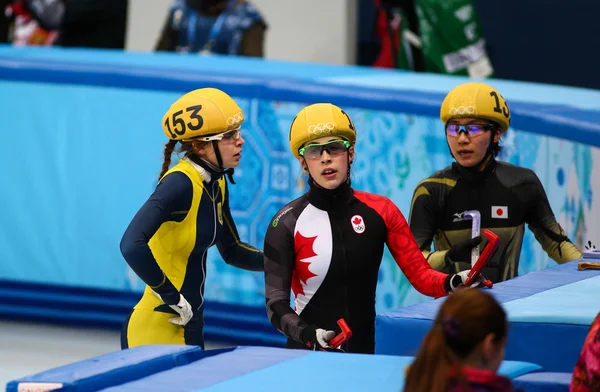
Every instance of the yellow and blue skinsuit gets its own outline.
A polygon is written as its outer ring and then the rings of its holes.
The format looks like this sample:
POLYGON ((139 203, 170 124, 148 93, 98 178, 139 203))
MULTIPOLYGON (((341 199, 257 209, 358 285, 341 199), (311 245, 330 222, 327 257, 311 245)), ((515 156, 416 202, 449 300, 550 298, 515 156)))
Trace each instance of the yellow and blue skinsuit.
POLYGON ((148 344, 183 344, 204 346, 203 331, 203 311, 207 253, 209 248, 216 244, 221 255, 227 264, 253 271, 263 271, 263 252, 240 241, 229 207, 227 183, 222 173, 211 170, 194 154, 183 159, 163 176, 155 191, 132 220, 121 241, 121 252, 131 268, 147 285, 144 294, 126 321, 122 332, 121 345, 125 348, 148 344), (168 322, 177 314, 153 294, 152 289, 163 297, 183 295, 193 308, 194 314, 189 323, 184 327, 168 322))

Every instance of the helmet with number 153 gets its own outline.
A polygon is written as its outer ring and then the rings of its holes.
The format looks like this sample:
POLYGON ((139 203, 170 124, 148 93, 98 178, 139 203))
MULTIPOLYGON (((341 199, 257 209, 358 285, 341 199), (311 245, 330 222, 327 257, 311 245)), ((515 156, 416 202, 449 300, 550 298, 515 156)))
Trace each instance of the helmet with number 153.
POLYGON ((299 149, 308 142, 326 136, 337 136, 349 141, 353 146, 356 140, 356 133, 353 122, 350 118, 342 109, 335 105, 328 103, 318 103, 307 106, 299 112, 292 122, 289 135, 289 142, 291 150, 295 157, 299 158, 299 149))
POLYGON ((221 90, 213 88, 202 88, 187 93, 174 102, 163 117, 162 123, 163 131, 169 139, 177 141, 186 141, 200 137, 218 134, 240 128, 244 120, 244 116, 242 110, 230 96, 221 90))
POLYGON ((458 86, 451 90, 445 98, 442 104, 440 112, 440 119, 445 124, 450 120, 460 118, 480 118, 495 122, 500 126, 502 134, 509 129, 511 119, 510 115, 510 111, 506 102, 499 92, 487 84, 478 82, 470 82, 458 86))

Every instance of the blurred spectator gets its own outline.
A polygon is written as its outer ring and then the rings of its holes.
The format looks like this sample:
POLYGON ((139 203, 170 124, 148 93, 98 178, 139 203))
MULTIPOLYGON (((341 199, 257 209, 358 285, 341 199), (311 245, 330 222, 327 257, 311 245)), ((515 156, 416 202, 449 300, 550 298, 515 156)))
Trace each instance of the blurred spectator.
POLYGON ((420 49, 419 28, 415 5, 415 0, 374 0, 377 14, 376 27, 376 33, 380 40, 380 51, 373 65, 376 67, 409 69, 422 72, 424 68, 422 54, 420 49))
POLYGON ((9 25, 7 41, 17 45, 56 45, 68 47, 83 47, 125 49, 128 0, 9 0, 4 3, 9 25))
POLYGON ((511 379, 496 374, 504 358, 508 325, 505 311, 493 297, 478 289, 461 289, 451 294, 440 307, 432 328, 425 337, 417 357, 408 370, 404 392, 452 392, 456 391, 499 392, 513 391, 511 379))
POLYGON ((9 41, 8 36, 9 38, 9 30, 10 26, 9 17, 7 14, 8 12, 7 8, 11 1, 12 0, 0 0, 0 44, 8 43, 9 41))
POLYGON ((375 28, 380 44, 380 52, 373 64, 374 67, 395 68, 467 76, 478 78, 493 77, 494 70, 487 54, 486 43, 482 36, 473 0, 372 0, 375 8, 377 16, 375 28))
POLYGON ((156 46, 157 51, 172 51, 198 53, 198 52, 259 57, 264 57, 264 37, 267 25, 263 17, 253 5, 244 0, 175 0, 166 20, 162 33, 156 46))
POLYGON ((124 49, 126 36, 128 0, 63 0, 65 4, 65 16, 60 30, 59 45, 67 47, 83 47, 124 49))
POLYGON ((432 72, 467 76, 478 78, 493 77, 493 69, 488 56, 485 41, 482 36, 479 24, 472 0, 415 0, 416 9, 420 32, 421 48, 425 62, 425 72, 432 72))
POLYGON ((574 370, 570 390, 572 392, 595 392, 600 391, 600 314, 598 314, 590 329, 583 346, 581 353, 574 370))
MULTIPOLYGON (((11 42, 14 46, 36 46, 40 45, 44 46, 53 45, 56 41, 58 37, 58 33, 57 29, 64 14, 64 4, 59 1, 48 3, 52 6, 45 9, 35 10, 30 8, 31 2, 14 0, 8 1, 4 9, 8 24, 7 37, 7 42, 11 42), (35 11, 41 11, 40 15, 35 11)), ((42 3, 33 3, 36 4, 44 4, 42 3)))

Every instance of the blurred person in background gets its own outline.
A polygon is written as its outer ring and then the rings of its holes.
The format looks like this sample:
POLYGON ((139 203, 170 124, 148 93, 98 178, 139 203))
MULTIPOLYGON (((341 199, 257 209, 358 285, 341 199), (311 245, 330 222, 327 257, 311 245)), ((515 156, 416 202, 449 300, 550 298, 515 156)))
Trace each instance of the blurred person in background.
POLYGON ((420 47, 423 55, 425 72, 467 76, 474 78, 484 78, 493 77, 494 70, 488 55, 485 39, 482 35, 476 11, 472 0, 415 0, 415 4, 419 27, 420 47))
POLYGON ((409 392, 457 392, 461 391, 484 392, 510 392, 514 390, 510 379, 496 374, 504 358, 508 327, 506 313, 498 302, 491 296, 480 290, 466 288, 457 290, 448 297, 441 306, 435 319, 432 328, 427 334, 414 361, 408 368, 404 391, 409 392))
POLYGON ((125 322, 121 337, 122 349, 149 344, 182 344, 204 346, 203 319, 207 251, 215 244, 225 262, 236 267, 252 271, 263 271, 263 252, 241 241, 229 208, 229 191, 225 176, 233 183, 233 169, 239 165, 244 141, 240 130, 245 117, 235 101, 220 89, 204 88, 187 93, 174 102, 163 117, 163 131, 169 139, 165 147, 163 165, 155 191, 136 214, 123 235, 120 246, 121 252, 127 263, 146 285, 143 296, 125 322), (171 156, 177 144, 184 155, 170 170, 171 156))
POLYGON ((125 49, 128 0, 10 0, 4 9, 8 19, 9 27, 7 41, 17 45, 53 45, 67 47, 107 48, 116 49, 125 49))
POLYGON ((412 233, 429 264, 437 270, 451 273, 471 268, 471 250, 474 244, 471 238, 472 220, 465 219, 464 212, 471 210, 479 210, 481 230, 488 228, 500 237, 498 250, 483 270, 484 275, 495 283, 513 278, 518 275, 519 261, 526 223, 550 258, 561 264, 581 257, 582 253, 569 239, 555 218, 543 186, 537 176, 532 170, 497 161, 496 158, 501 149, 500 142, 501 135, 509 129, 511 117, 507 103, 497 90, 486 84, 473 82, 460 85, 448 93, 441 106, 440 118, 444 125, 449 150, 456 162, 417 184, 412 201, 409 222, 412 233), (430 249, 433 241, 434 251, 430 249))
POLYGON ((423 71, 424 67, 422 55, 420 48, 419 31, 419 27, 416 13, 415 0, 374 0, 376 11, 376 33, 380 41, 380 50, 373 65, 374 67, 383 68, 393 68, 408 69, 416 71, 423 71))
POLYGON ((169 12, 156 48, 157 51, 172 51, 192 53, 208 53, 257 57, 264 57, 264 38, 267 25, 262 15, 252 4, 244 0, 175 0, 169 12))
POLYGON ((47 3, 22 0, 9 0, 4 8, 7 21, 7 41, 16 46, 51 46, 55 44, 59 35, 57 30, 59 27, 64 15, 64 2, 51 0, 47 3))
POLYGON ((375 30, 380 42, 380 51, 372 66, 379 67, 392 68, 484 78, 493 76, 494 70, 487 54, 486 43, 482 35, 473 0, 373 0, 373 5, 377 13, 375 30))
POLYGON ((596 392, 600 391, 600 313, 598 315, 591 326, 586 338, 574 370, 570 387, 570 392, 596 392))
POLYGON ((11 21, 9 5, 12 3, 12 0, 0 0, 0 44, 9 43, 9 33, 11 21))
POLYGON ((264 237, 266 306, 269 319, 272 325, 288 337, 287 347, 299 349, 330 350, 329 342, 340 329, 336 322, 343 318, 353 333, 348 342, 343 344, 341 351, 373 354, 375 342, 375 297, 379 271, 385 246, 389 249, 398 266, 416 290, 427 296, 442 297, 459 287, 466 281, 468 271, 455 274, 447 274, 436 271, 426 262, 411 234, 404 216, 395 204, 384 196, 358 191, 351 187, 351 166, 355 158, 356 131, 352 119, 340 108, 327 102, 308 106, 300 111, 291 124, 289 136, 290 149, 308 177, 309 192, 285 205, 275 216, 264 237), (296 299, 294 309, 290 305, 291 291, 296 299))

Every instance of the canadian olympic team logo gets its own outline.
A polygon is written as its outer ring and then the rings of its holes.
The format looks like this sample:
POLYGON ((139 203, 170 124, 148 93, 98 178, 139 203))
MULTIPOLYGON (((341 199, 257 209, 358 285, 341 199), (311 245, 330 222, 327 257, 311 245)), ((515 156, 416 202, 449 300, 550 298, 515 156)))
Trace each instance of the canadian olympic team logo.
POLYGON ((240 112, 236 114, 228 118, 227 118, 226 122, 228 127, 234 128, 234 129, 239 127, 242 121, 243 122, 244 121, 244 117, 242 112, 240 112))
POLYGON ((474 106, 470 106, 464 107, 466 106, 462 106, 458 107, 452 107, 449 112, 450 112, 450 115, 460 115, 475 114, 475 108, 474 106))
POLYGON ((351 223, 353 228, 356 233, 360 234, 364 232, 365 230, 365 224, 363 218, 359 215, 354 215, 351 219, 351 223))
POLYGON ((326 122, 328 123, 319 123, 308 127, 308 132, 315 135, 330 134, 331 132, 334 128, 334 124, 330 122, 326 122))

